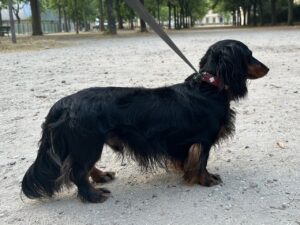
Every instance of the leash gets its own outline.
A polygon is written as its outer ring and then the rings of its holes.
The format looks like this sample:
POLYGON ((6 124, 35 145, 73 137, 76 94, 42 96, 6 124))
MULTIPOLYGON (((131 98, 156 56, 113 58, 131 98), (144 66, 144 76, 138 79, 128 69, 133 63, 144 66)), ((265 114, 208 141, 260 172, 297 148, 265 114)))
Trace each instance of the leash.
POLYGON ((167 43, 177 54, 180 57, 184 60, 184 62, 188 64, 195 72, 195 73, 199 74, 199 73, 186 57, 184 55, 170 38, 164 31, 156 22, 155 20, 149 13, 141 3, 139 0, 125 0, 125 2, 146 22, 147 22, 150 27, 167 43))

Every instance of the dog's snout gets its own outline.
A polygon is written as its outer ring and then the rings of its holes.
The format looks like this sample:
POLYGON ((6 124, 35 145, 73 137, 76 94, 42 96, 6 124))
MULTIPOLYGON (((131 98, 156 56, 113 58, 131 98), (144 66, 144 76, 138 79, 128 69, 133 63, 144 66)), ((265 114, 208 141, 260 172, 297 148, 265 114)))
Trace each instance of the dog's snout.
POLYGON ((253 56, 250 63, 250 65, 248 65, 248 78, 251 79, 255 79, 260 78, 264 76, 269 72, 269 68, 261 62, 255 58, 253 56))

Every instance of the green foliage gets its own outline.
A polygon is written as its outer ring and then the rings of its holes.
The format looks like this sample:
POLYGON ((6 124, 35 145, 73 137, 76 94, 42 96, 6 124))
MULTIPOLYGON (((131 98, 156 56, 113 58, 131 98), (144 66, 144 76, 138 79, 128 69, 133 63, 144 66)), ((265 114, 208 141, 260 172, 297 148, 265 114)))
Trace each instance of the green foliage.
POLYGON ((42 0, 42 7, 46 9, 51 9, 57 11, 58 11, 60 7, 62 9, 63 7, 66 11, 68 17, 69 16, 73 20, 86 21, 94 21, 97 15, 99 14, 97 8, 98 10, 98 2, 95 0, 42 0))
POLYGON ((192 0, 190 1, 189 2, 189 7, 192 13, 192 16, 197 19, 202 19, 208 11, 210 6, 209 1, 205 0, 192 0))
MULTIPOLYGON (((216 12, 233 12, 242 9, 242 10, 249 9, 253 9, 255 5, 257 8, 256 15, 253 14, 253 11, 250 11, 252 14, 249 19, 253 19, 255 17, 260 17, 262 24, 262 20, 268 23, 271 23, 272 14, 275 14, 272 16, 277 17, 278 21, 278 17, 283 17, 282 14, 285 13, 287 18, 288 5, 288 1, 286 0, 275 0, 276 6, 276 11, 272 11, 271 4, 271 0, 210 0, 210 3, 216 12)), ((282 19, 280 21, 281 22, 283 22, 282 19)))

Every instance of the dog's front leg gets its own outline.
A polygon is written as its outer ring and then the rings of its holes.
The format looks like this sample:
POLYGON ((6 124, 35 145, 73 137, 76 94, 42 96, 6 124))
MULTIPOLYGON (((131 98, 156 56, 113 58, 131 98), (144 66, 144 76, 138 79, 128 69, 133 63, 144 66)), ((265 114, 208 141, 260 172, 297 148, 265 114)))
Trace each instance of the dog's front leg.
POLYGON ((215 174, 210 174, 207 170, 207 163, 209 155, 209 152, 210 148, 205 148, 203 145, 199 144, 194 144, 190 147, 189 152, 184 167, 184 179, 190 184, 198 183, 199 184, 205 186, 213 186, 222 183, 222 181, 219 175, 215 174))

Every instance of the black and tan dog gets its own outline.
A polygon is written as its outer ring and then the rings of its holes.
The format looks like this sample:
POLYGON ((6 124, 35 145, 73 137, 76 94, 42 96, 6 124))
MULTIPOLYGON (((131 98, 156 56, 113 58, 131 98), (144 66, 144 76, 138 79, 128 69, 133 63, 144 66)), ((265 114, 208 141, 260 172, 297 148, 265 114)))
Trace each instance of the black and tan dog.
POLYGON ((167 162, 171 162, 184 171, 184 178, 187 182, 210 186, 219 184, 221 180, 218 175, 210 174, 206 168, 211 147, 220 139, 231 135, 234 130, 235 113, 230 108, 230 101, 242 98, 247 94, 247 79, 255 79, 266 75, 269 69, 252 56, 252 52, 243 43, 233 40, 225 40, 216 43, 210 47, 200 62, 200 73, 188 77, 184 82, 172 86, 151 89, 145 88, 97 87, 83 90, 63 98, 53 105, 42 127, 43 131, 37 157, 24 176, 22 183, 22 190, 25 195, 30 198, 50 197, 65 184, 72 181, 78 188, 78 195, 83 201, 94 202, 104 202, 108 197, 109 190, 101 188, 96 188, 89 182, 89 175, 95 182, 112 178, 115 174, 103 172, 95 168, 95 163, 100 159, 103 145, 107 144, 114 150, 122 154, 126 152, 143 167, 166 166, 167 162))

